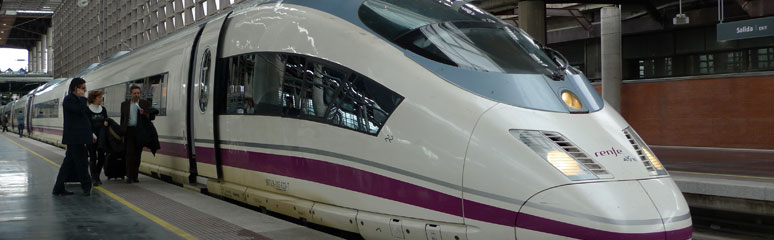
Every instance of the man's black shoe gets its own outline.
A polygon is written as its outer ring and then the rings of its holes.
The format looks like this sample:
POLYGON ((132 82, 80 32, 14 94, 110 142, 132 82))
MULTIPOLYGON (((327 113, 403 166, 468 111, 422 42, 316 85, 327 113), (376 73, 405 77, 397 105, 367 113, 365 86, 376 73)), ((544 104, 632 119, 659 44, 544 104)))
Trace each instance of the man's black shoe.
POLYGON ((139 180, 136 178, 131 181, 134 183, 139 183, 139 180))
POLYGON ((127 178, 126 181, 127 184, 131 184, 133 181, 129 178, 127 178))
POLYGON ((52 192, 52 194, 56 196, 60 196, 73 195, 74 193, 70 191, 65 191, 67 190, 60 192, 52 192))

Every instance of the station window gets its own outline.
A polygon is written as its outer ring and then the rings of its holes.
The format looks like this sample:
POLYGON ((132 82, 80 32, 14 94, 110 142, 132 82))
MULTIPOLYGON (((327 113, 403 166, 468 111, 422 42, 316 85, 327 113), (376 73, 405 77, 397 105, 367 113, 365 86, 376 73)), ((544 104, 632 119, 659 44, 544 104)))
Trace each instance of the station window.
POLYGON ((740 51, 733 51, 735 52, 730 52, 726 54, 726 71, 729 72, 737 71, 742 70, 743 62, 743 53, 740 51))
POLYGON ((403 99, 403 97, 372 80, 342 66, 312 57, 293 54, 267 53, 256 53, 236 56, 221 60, 227 62, 225 72, 228 84, 223 114, 238 115, 261 115, 278 116, 322 122, 374 135, 380 130, 389 116, 403 99))
POLYGON ((47 101, 40 103, 38 103, 34 105, 34 109, 35 113, 33 115, 34 118, 56 118, 58 117, 59 105, 59 99, 54 99, 52 100, 47 101))
POLYGON ((710 54, 703 54, 698 56, 699 62, 699 73, 704 74, 709 74, 714 73, 714 55, 710 54))
POLYGON ((649 60, 640 60, 639 63, 639 78, 655 77, 655 60, 651 59, 647 59, 649 60))
POLYGON ((672 76, 673 74, 673 68, 672 57, 666 57, 665 59, 664 57, 665 75, 668 76, 672 76))
POLYGON ((774 48, 763 48, 757 50, 757 58, 758 66, 756 66, 760 69, 770 69, 774 68, 774 48))

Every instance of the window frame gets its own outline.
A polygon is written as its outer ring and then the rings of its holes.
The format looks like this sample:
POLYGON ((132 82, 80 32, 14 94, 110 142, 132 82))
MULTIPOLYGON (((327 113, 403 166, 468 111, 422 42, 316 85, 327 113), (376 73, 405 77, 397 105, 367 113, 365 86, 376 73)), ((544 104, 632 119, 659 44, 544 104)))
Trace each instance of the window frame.
MULTIPOLYGON (((394 113, 405 100, 404 96, 367 76, 344 66, 321 58, 302 54, 282 52, 249 52, 216 59, 218 68, 225 68, 216 70, 217 79, 223 79, 222 89, 215 92, 224 92, 218 96, 217 111, 218 115, 230 116, 228 115, 266 116, 295 119, 316 122, 349 130, 377 137, 394 113), (287 59, 294 57, 302 59, 304 68, 318 64, 325 68, 340 72, 344 75, 335 89, 329 93, 333 96, 325 110, 325 114, 321 117, 305 114, 302 107, 299 113, 291 115, 287 114, 284 99, 276 106, 281 110, 277 112, 258 111, 258 106, 254 112, 249 114, 247 110, 240 113, 230 111, 229 104, 245 104, 247 82, 243 79, 235 80, 231 78, 238 70, 247 69, 238 65, 234 62, 243 57, 252 56, 256 59, 261 59, 260 55, 272 56, 284 60, 283 64, 287 63, 287 59), (365 123, 365 129, 349 127, 329 121, 328 117, 334 107, 340 107, 342 103, 340 95, 345 87, 350 89, 360 80, 368 81, 390 92, 392 98, 397 100, 391 113, 379 106, 379 110, 388 113, 380 125, 373 124, 377 129, 372 134, 369 130, 369 119, 367 113, 364 119, 358 115, 356 121, 365 123), (231 92, 236 89, 234 83, 242 84, 238 92, 231 92), (239 101, 233 101, 239 97, 239 101)), ((285 75, 288 69, 286 68, 281 72, 282 76, 279 92, 281 99, 286 93, 284 92, 288 80, 285 75)), ((304 77, 301 81, 303 86, 312 83, 310 88, 300 90, 312 91, 318 84, 304 77)), ((255 74, 248 74, 250 81, 256 81, 255 74)), ((375 100, 363 97, 359 99, 363 104, 368 104, 365 99, 375 100)), ((306 107, 314 108, 314 105, 307 104, 306 107)), ((376 107, 372 107, 370 111, 375 111, 376 107)), ((253 73, 259 70, 252 68, 253 73)), ((343 98, 347 98, 350 96, 345 94, 343 98)), ((245 77, 245 73, 238 72, 245 77)), ((262 103, 254 103, 256 106, 262 103)), ((326 86, 324 81, 321 85, 326 86)))

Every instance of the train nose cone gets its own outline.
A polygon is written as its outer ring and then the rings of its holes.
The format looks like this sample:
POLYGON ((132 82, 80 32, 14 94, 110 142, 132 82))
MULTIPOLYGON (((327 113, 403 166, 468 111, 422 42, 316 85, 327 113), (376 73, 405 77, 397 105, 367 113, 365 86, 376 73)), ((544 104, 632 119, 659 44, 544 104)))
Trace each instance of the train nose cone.
POLYGON ((680 240, 691 239, 692 232, 690 215, 683 196, 670 178, 635 181, 603 182, 568 185, 548 189, 535 195, 525 203, 517 218, 517 239, 564 239, 568 238, 585 239, 659 239, 680 240))

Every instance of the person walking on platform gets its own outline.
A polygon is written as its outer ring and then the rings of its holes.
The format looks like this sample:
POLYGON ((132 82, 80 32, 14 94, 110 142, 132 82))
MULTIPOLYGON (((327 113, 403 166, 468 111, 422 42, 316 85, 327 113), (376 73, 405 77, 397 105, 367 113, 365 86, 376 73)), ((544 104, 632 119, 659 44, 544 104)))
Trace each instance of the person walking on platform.
POLYGON ((121 105, 121 122, 122 131, 124 134, 124 142, 126 157, 126 169, 127 183, 138 183, 138 173, 141 160, 142 146, 138 143, 137 132, 138 120, 141 115, 148 117, 145 110, 150 109, 151 103, 146 100, 140 99, 141 93, 140 87, 133 85, 130 89, 131 98, 125 101, 121 105))
POLYGON ((88 170, 87 150, 85 145, 96 142, 96 137, 92 132, 91 123, 88 113, 89 109, 86 103, 87 99, 84 97, 86 90, 85 80, 81 78, 76 78, 72 80, 68 90, 68 94, 64 99, 62 104, 64 117, 62 143, 67 146, 66 150, 65 157, 60 168, 52 194, 55 195, 70 195, 74 193, 66 190, 64 184, 70 174, 76 174, 81 183, 84 196, 90 196, 92 187, 88 170))
POLYGON ((9 117, 7 113, 5 113, 0 120, 0 124, 2 128, 2 132, 8 132, 9 117))
POLYGON ((18 125, 17 125, 20 138, 24 137, 23 136, 24 124, 24 115, 22 111, 20 110, 19 109, 17 116, 16 114, 17 122, 18 125))
POLYGON ((104 91, 98 90, 94 90, 89 92, 87 101, 89 110, 88 113, 91 123, 93 133, 98 136, 96 143, 89 144, 89 153, 90 171, 93 185, 98 186, 102 184, 100 179, 101 171, 105 161, 105 150, 100 148, 99 144, 101 133, 106 126, 108 126, 108 118, 107 111, 102 105, 104 91))

